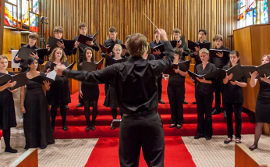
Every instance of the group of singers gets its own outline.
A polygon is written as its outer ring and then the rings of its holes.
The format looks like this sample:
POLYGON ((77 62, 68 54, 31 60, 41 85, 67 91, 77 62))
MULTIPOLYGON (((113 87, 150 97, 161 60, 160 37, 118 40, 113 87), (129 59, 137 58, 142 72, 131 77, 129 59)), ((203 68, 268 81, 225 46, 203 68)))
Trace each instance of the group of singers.
MULTIPOLYGON (((66 117, 67 105, 71 102, 69 88, 68 78, 64 76, 57 76, 53 82, 43 81, 46 91, 46 96, 43 92, 42 88, 42 84, 31 80, 38 76, 44 76, 52 70, 52 64, 68 66, 67 57, 68 56, 76 53, 79 47, 78 68, 76 69, 81 70, 84 62, 95 62, 94 57, 94 50, 98 52, 99 48, 96 38, 92 41, 88 41, 86 46, 78 41, 79 36, 75 37, 75 43, 73 48, 66 48, 62 39, 63 28, 58 26, 54 28, 54 37, 61 40, 57 42, 57 47, 53 49, 48 45, 46 47, 49 60, 45 65, 43 72, 37 70, 39 65, 44 63, 44 60, 40 59, 38 55, 34 53, 30 54, 30 59, 25 60, 16 55, 14 59, 14 63, 20 63, 21 72, 26 72, 27 82, 25 86, 21 87, 20 97, 21 105, 20 109, 23 114, 24 131, 26 140, 26 149, 35 147, 46 148, 48 144, 54 144, 53 132, 55 127, 55 120, 57 112, 57 108, 60 108, 63 130, 67 131, 66 117), (48 105, 51 105, 51 122, 49 111, 48 105)), ((227 118, 227 128, 228 138, 223 142, 226 144, 231 143, 233 136, 233 126, 232 119, 233 111, 235 114, 235 142, 240 144, 242 124, 241 118, 243 99, 242 87, 247 87, 247 78, 243 77, 236 81, 231 81, 232 74, 222 79, 215 79, 209 80, 197 78, 195 82, 195 93, 197 108, 198 120, 197 131, 195 139, 203 137, 207 140, 211 139, 213 133, 212 124, 212 114, 220 114, 220 105, 221 101, 220 94, 222 91, 224 114, 227 118), (215 108, 212 112, 213 92, 215 92, 215 108)), ((236 51, 231 51, 229 55, 229 63, 225 64, 220 58, 224 56, 223 52, 218 53, 216 58, 209 58, 209 51, 205 48, 196 47, 190 52, 186 42, 181 40, 181 31, 176 28, 173 32, 174 37, 177 42, 174 53, 174 64, 184 61, 186 56, 190 55, 195 60, 194 73, 202 75, 214 71, 218 68, 223 69, 228 69, 240 63, 240 54, 236 51)), ((171 121, 170 128, 176 127, 178 130, 182 127, 184 122, 183 115, 183 104, 186 104, 185 97, 185 79, 187 72, 179 69, 174 69, 175 75, 170 75, 167 91, 171 110, 171 121)), ((250 148, 252 151, 258 147, 258 141, 262 132, 263 123, 268 123, 270 128, 270 112, 266 109, 270 108, 270 79, 266 76, 257 79, 258 73, 256 71, 251 74, 250 86, 254 87, 259 80, 260 85, 260 89, 257 100, 256 107, 256 123, 254 144, 250 148)), ((16 84, 12 82, 9 82, 0 87, 0 127, 3 131, 3 135, 6 146, 5 152, 15 153, 18 151, 10 147, 10 128, 16 126, 16 121, 14 105, 12 94, 18 91, 9 89, 16 84)), ((95 130, 95 121, 98 111, 99 88, 97 84, 91 84, 84 82, 79 82, 79 103, 77 107, 84 106, 84 112, 87 124, 86 131, 95 130), (93 109, 92 114, 92 123, 90 120, 90 105, 93 109)), ((101 52, 102 57, 110 56, 116 59, 128 58, 130 56, 126 49, 121 48, 122 41, 117 38, 117 32, 116 28, 112 27, 108 29, 110 38, 105 41, 103 47, 113 46, 112 52, 108 53, 101 52)), ((116 91, 113 85, 105 84, 105 89, 106 97, 103 105, 111 108, 113 119, 116 119, 119 106, 116 96, 116 91)), ((159 30, 154 31, 155 40, 151 42, 147 53, 142 57, 149 61, 162 59, 165 54, 159 50, 155 50, 151 55, 150 49, 163 43, 160 37, 159 30)), ((27 48, 38 49, 36 42, 38 38, 38 34, 33 32, 29 34, 29 44, 22 46, 27 48)), ((13 74, 7 71, 8 61, 5 56, 0 56, 0 73, 13 74)), ((221 35, 216 35, 213 39, 216 49, 231 50, 223 46, 223 39, 221 35)), ((156 79, 158 90, 158 102, 164 104, 161 98, 162 88, 162 74, 156 79)), ((212 43, 205 40, 207 33, 206 29, 200 29, 198 33, 199 43, 212 43)), ((87 27, 86 23, 80 23, 79 28, 80 34, 86 36, 91 37, 87 32, 87 27)), ((270 62, 270 55, 265 55, 262 60, 262 64, 270 62)), ((111 129, 116 129, 112 124, 111 129)))

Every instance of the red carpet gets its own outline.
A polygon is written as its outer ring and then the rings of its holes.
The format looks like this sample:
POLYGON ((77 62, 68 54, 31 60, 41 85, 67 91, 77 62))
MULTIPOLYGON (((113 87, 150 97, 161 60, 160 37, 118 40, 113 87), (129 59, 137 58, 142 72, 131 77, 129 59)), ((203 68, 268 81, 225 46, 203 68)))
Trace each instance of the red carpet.
MULTIPOLYGON (((67 138, 89 138, 112 137, 119 137, 119 127, 111 131, 110 126, 112 119, 111 112, 110 108, 103 107, 103 103, 105 98, 104 87, 103 83, 100 87, 100 96, 98 104, 98 115, 96 121, 96 130, 87 132, 85 131, 86 123, 84 116, 83 107, 77 108, 75 107, 78 102, 78 95, 77 93, 71 96, 72 103, 69 104, 70 109, 67 112, 67 123, 69 130, 67 131, 63 131, 61 126, 62 124, 61 117, 58 110, 58 115, 56 119, 56 129, 54 133, 55 138, 59 139, 60 138, 64 139, 67 138)), ((195 135, 197 124, 197 106, 191 103, 195 100, 194 93, 194 87, 186 83, 186 100, 190 104, 184 104, 184 123, 183 127, 179 130, 175 128, 169 128, 170 120, 171 122, 170 109, 167 93, 167 89, 168 81, 163 80, 162 95, 162 99, 166 104, 159 104, 158 111, 162 118, 164 125, 164 130, 165 136, 190 136, 195 135)), ((213 116, 213 127, 214 135, 227 135, 226 119, 224 119, 223 112, 222 114, 213 116)), ((247 114, 243 112, 242 117, 242 134, 254 134, 254 125, 249 122, 249 118, 247 114)), ((121 115, 118 115, 119 120, 121 115)))
MULTIPOLYGON (((86 167, 96 166, 101 167, 106 167, 110 166, 114 167, 119 166, 118 147, 119 142, 118 138, 100 138, 97 143, 92 152, 85 166, 86 167)), ((177 166, 194 167, 196 166, 192 159, 192 157, 185 146, 180 136, 166 136, 165 139, 165 166, 171 167, 176 165, 177 163, 177 166)), ((140 167, 147 167, 147 165, 143 157, 143 155, 141 151, 140 158, 140 167)))

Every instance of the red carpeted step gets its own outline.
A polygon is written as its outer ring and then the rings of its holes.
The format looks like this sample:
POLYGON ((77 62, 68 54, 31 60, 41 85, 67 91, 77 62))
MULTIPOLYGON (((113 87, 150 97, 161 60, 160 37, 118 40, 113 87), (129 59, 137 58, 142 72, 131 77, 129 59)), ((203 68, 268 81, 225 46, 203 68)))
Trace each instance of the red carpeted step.
MULTIPOLYGON (((62 130, 61 126, 57 126, 54 133, 54 137, 57 139, 78 138, 90 138, 111 137, 118 137, 119 135, 119 128, 117 128, 113 130, 110 129, 110 126, 96 126, 96 130, 87 132, 85 130, 86 126, 68 126, 69 130, 67 131, 62 130)), ((196 133, 197 124, 184 124, 182 128, 181 129, 173 128, 169 128, 169 124, 164 124, 163 127, 165 136, 194 136, 196 133)), ((227 127, 226 123, 213 123, 213 135, 226 135, 227 133, 227 127)), ((253 134, 254 132, 255 125, 251 123, 247 122, 243 122, 242 125, 242 134, 253 134)))
MULTIPOLYGON (((86 122, 85 117, 84 115, 78 115, 74 116, 70 115, 66 117, 67 121, 67 125, 70 126, 86 126, 86 122)), ((96 119, 96 125, 99 126, 106 126, 110 125, 112 120, 112 116, 110 115, 98 115, 96 119)), ((197 123, 197 114, 196 114, 190 113, 192 114, 184 114, 184 123, 187 124, 193 123, 197 123)), ((212 116, 212 122, 215 123, 226 123, 226 117, 225 119, 223 113, 220 113, 222 114, 212 116)), ((170 124, 171 122, 171 115, 169 114, 162 114, 161 117, 164 124, 170 124)), ((247 114, 243 112, 242 117, 242 122, 249 122, 249 118, 247 114)), ((60 126, 62 125, 62 121, 61 116, 57 116, 56 119, 56 126, 60 126)), ((118 115, 118 119, 121 119, 120 115, 118 115)), ((235 120, 233 116, 233 121, 235 120)))

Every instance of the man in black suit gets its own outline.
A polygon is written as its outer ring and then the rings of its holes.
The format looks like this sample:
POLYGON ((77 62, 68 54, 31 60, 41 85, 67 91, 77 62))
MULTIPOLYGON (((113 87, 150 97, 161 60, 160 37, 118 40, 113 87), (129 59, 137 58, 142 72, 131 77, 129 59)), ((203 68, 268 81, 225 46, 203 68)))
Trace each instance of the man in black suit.
POLYGON ((131 36, 127 43, 127 49, 131 56, 129 60, 123 63, 116 63, 101 70, 90 72, 72 71, 61 65, 57 66, 57 74, 62 75, 85 82, 94 83, 106 83, 113 84, 115 87, 120 110, 123 114, 122 120, 120 125, 119 144, 119 151, 120 167, 126 167, 128 166, 137 167, 139 164, 140 151, 142 147, 145 160, 149 166, 153 166, 164 167, 164 134, 162 122, 160 116, 157 111, 158 103, 158 98, 157 77, 161 75, 164 70, 171 66, 174 56, 173 48, 167 38, 167 33, 163 30, 158 30, 164 41, 166 57, 165 59, 155 60, 149 61, 144 59, 143 55, 147 54, 148 46, 147 38, 143 35, 138 33, 131 35, 131 36))

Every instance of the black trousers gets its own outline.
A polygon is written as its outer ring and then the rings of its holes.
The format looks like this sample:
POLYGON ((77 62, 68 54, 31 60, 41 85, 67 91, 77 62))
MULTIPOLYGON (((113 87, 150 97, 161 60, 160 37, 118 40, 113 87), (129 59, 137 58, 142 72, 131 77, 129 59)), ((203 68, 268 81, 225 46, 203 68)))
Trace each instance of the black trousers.
POLYGON ((207 137, 212 137, 213 132, 212 123, 212 117, 211 113, 212 107, 213 98, 213 94, 207 95, 196 94, 197 108, 198 121, 197 130, 197 135, 199 135, 207 137))
POLYGON ((185 87, 179 87, 173 88, 175 87, 168 86, 167 91, 168 96, 170 105, 171 113, 171 124, 176 124, 183 125, 183 103, 185 92, 185 87))
MULTIPOLYGON (((81 67, 79 67, 81 62, 84 60, 79 58, 78 57, 77 70, 81 67)), ((82 98, 80 96, 80 94, 78 95, 79 103, 84 104, 84 102, 82 98)))
POLYGON ((134 117, 135 116, 123 116, 122 120, 120 124, 119 145, 119 158, 121 167, 139 167, 139 162, 140 152, 141 146, 143 152, 144 158, 146 162, 149 167, 164 167, 164 136, 163 125, 159 113, 155 113, 150 115, 134 117))
POLYGON ((220 110, 221 99, 220 94, 222 92, 221 85, 222 87, 221 82, 222 81, 218 80, 217 81, 215 85, 215 109, 220 110))
POLYGON ((162 75, 157 79, 158 89, 158 101, 162 100, 161 99, 162 89, 162 75))
POLYGON ((226 111, 227 117, 227 129, 228 137, 231 138, 233 137, 233 124, 232 115, 234 111, 235 119, 235 137, 241 139, 242 120, 241 118, 242 110, 242 103, 224 103, 224 107, 226 111))

